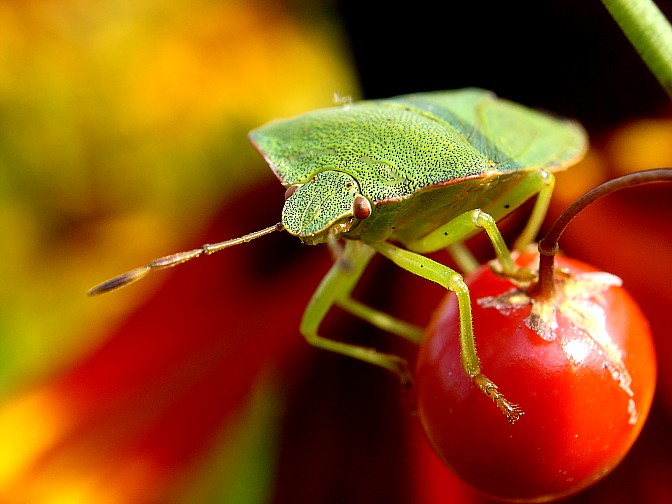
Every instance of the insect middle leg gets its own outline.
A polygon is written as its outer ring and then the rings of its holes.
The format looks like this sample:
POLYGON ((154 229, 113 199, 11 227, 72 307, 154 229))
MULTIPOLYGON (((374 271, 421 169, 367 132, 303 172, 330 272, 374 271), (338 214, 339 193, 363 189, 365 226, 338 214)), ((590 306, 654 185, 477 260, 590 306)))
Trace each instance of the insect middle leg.
POLYGON ((460 329, 459 340, 460 344, 462 365, 466 373, 483 393, 490 397, 511 423, 515 422, 523 413, 520 408, 506 399, 499 391, 497 386, 481 372, 479 361, 476 351, 473 329, 470 296, 467 285, 460 274, 448 267, 422 255, 393 245, 386 242, 381 242, 370 245, 376 250, 402 268, 414 274, 436 283, 453 292, 457 295, 460 329))
POLYGON ((332 351, 383 367, 397 374, 405 386, 411 386, 412 380, 406 360, 398 356, 379 352, 374 349, 337 341, 319 335, 317 330, 333 305, 337 305, 375 326, 399 335, 418 343, 422 337, 423 331, 419 328, 398 320, 391 316, 367 306, 353 299, 351 293, 364 271, 370 260, 375 254, 375 250, 361 242, 348 240, 345 245, 342 256, 337 260, 322 281, 310 301, 304 313, 300 327, 301 332, 309 343, 316 347, 332 351))

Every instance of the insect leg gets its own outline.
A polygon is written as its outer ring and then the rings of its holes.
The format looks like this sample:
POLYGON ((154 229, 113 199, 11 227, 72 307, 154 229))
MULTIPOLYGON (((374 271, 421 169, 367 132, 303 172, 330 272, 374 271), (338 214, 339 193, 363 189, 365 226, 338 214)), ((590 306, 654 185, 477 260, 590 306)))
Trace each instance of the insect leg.
POLYGON ((403 249, 385 242, 381 242, 370 245, 376 250, 402 268, 421 277, 437 283, 447 289, 455 292, 457 296, 460 324, 460 343, 462 364, 465 371, 482 392, 492 399, 511 423, 515 422, 523 413, 519 407, 507 400, 492 381, 482 374, 476 350, 473 331, 470 295, 466 284, 460 274, 446 266, 417 253, 403 249))
POLYGON ((349 295, 341 298, 336 301, 339 307, 364 320, 376 327, 402 337, 416 344, 420 344, 424 334, 424 329, 396 318, 386 313, 377 310, 354 299, 349 295))
POLYGON ((447 250, 459 268, 463 275, 467 275, 477 270, 482 265, 462 241, 458 241, 447 246, 447 250))
POLYGON ((300 327, 300 331, 309 343, 317 347, 335 352, 383 367, 397 374, 405 386, 410 386, 412 382, 411 376, 405 359, 398 356, 379 352, 374 349, 341 342, 320 336, 318 330, 321 323, 333 305, 337 304, 359 316, 370 322, 376 318, 376 314, 384 315, 359 303, 347 301, 351 293, 374 254, 375 250, 361 242, 355 241, 347 241, 342 256, 332 267, 322 281, 310 301, 304 313, 300 327))
POLYGON ((520 276, 519 268, 515 264, 493 217, 478 208, 464 213, 442 226, 431 232, 422 238, 408 244, 407 247, 411 250, 418 253, 429 253, 462 241, 479 229, 484 229, 489 237, 504 273, 511 276, 520 276))
POLYGON ((529 197, 528 193, 537 194, 537 198, 532 211, 525 227, 514 243, 514 250, 523 250, 536 239, 547 212, 555 184, 555 178, 551 173, 544 170, 536 170, 531 173, 524 183, 511 190, 511 198, 519 197, 522 201, 529 197), (519 196, 516 193, 518 192, 524 193, 519 196))

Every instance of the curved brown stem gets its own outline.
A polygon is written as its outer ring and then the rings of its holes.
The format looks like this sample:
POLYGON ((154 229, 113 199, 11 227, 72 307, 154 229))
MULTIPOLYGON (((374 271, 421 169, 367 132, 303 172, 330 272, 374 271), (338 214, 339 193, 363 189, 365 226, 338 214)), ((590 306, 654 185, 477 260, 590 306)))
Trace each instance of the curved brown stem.
POLYGON ((538 282, 531 291, 530 295, 536 298, 546 299, 553 296, 554 286, 554 260, 559 248, 559 240, 562 234, 572 220, 583 210, 592 203, 605 196, 619 190, 640 185, 656 182, 672 181, 672 168, 661 168, 631 173, 608 181, 588 191, 565 210, 554 223, 544 238, 539 242, 538 247, 540 255, 538 282))

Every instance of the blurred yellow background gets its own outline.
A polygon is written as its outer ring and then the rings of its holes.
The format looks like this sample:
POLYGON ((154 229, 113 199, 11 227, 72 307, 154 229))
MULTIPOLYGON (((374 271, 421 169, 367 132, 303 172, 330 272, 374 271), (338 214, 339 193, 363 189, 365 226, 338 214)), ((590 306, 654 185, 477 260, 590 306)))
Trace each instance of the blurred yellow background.
POLYGON ((0 2, 0 308, 0 502, 132 502, 134 484, 149 480, 141 468, 129 468, 104 490, 91 472, 63 472, 39 477, 28 470, 41 455, 63 441, 80 412, 66 410, 48 390, 49 375, 72 364, 101 342, 106 330, 146 294, 153 283, 97 303, 84 295, 90 286, 143 261, 189 245, 210 222, 221 203, 237 191, 274 176, 246 139, 247 131, 271 119, 333 104, 334 94, 358 95, 347 47, 332 14, 325 5, 307 2, 179 0, 21 1, 0 2))
POLYGON ((144 288, 94 304, 84 294, 90 285, 135 265, 137 258, 152 258, 190 242, 230 193, 273 175, 247 141, 246 132, 270 119, 332 104, 333 94, 357 94, 345 44, 329 13, 307 3, 291 6, 271 1, 54 1, 0 2, 0 295, 0 391, 2 395, 68 362, 97 339, 98 329, 142 292, 144 288))

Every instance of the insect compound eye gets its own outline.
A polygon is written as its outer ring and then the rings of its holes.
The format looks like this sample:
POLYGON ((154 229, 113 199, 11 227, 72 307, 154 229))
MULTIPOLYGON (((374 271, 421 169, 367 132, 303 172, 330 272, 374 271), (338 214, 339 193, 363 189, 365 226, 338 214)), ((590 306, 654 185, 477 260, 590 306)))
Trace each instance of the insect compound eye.
POLYGON ((353 205, 354 217, 362 221, 370 216, 372 212, 372 208, 371 204, 367 198, 361 195, 357 195, 354 200, 353 205))
POLYGON ((284 195, 284 199, 287 200, 289 199, 300 186, 300 184, 294 184, 287 187, 287 188, 284 195))

